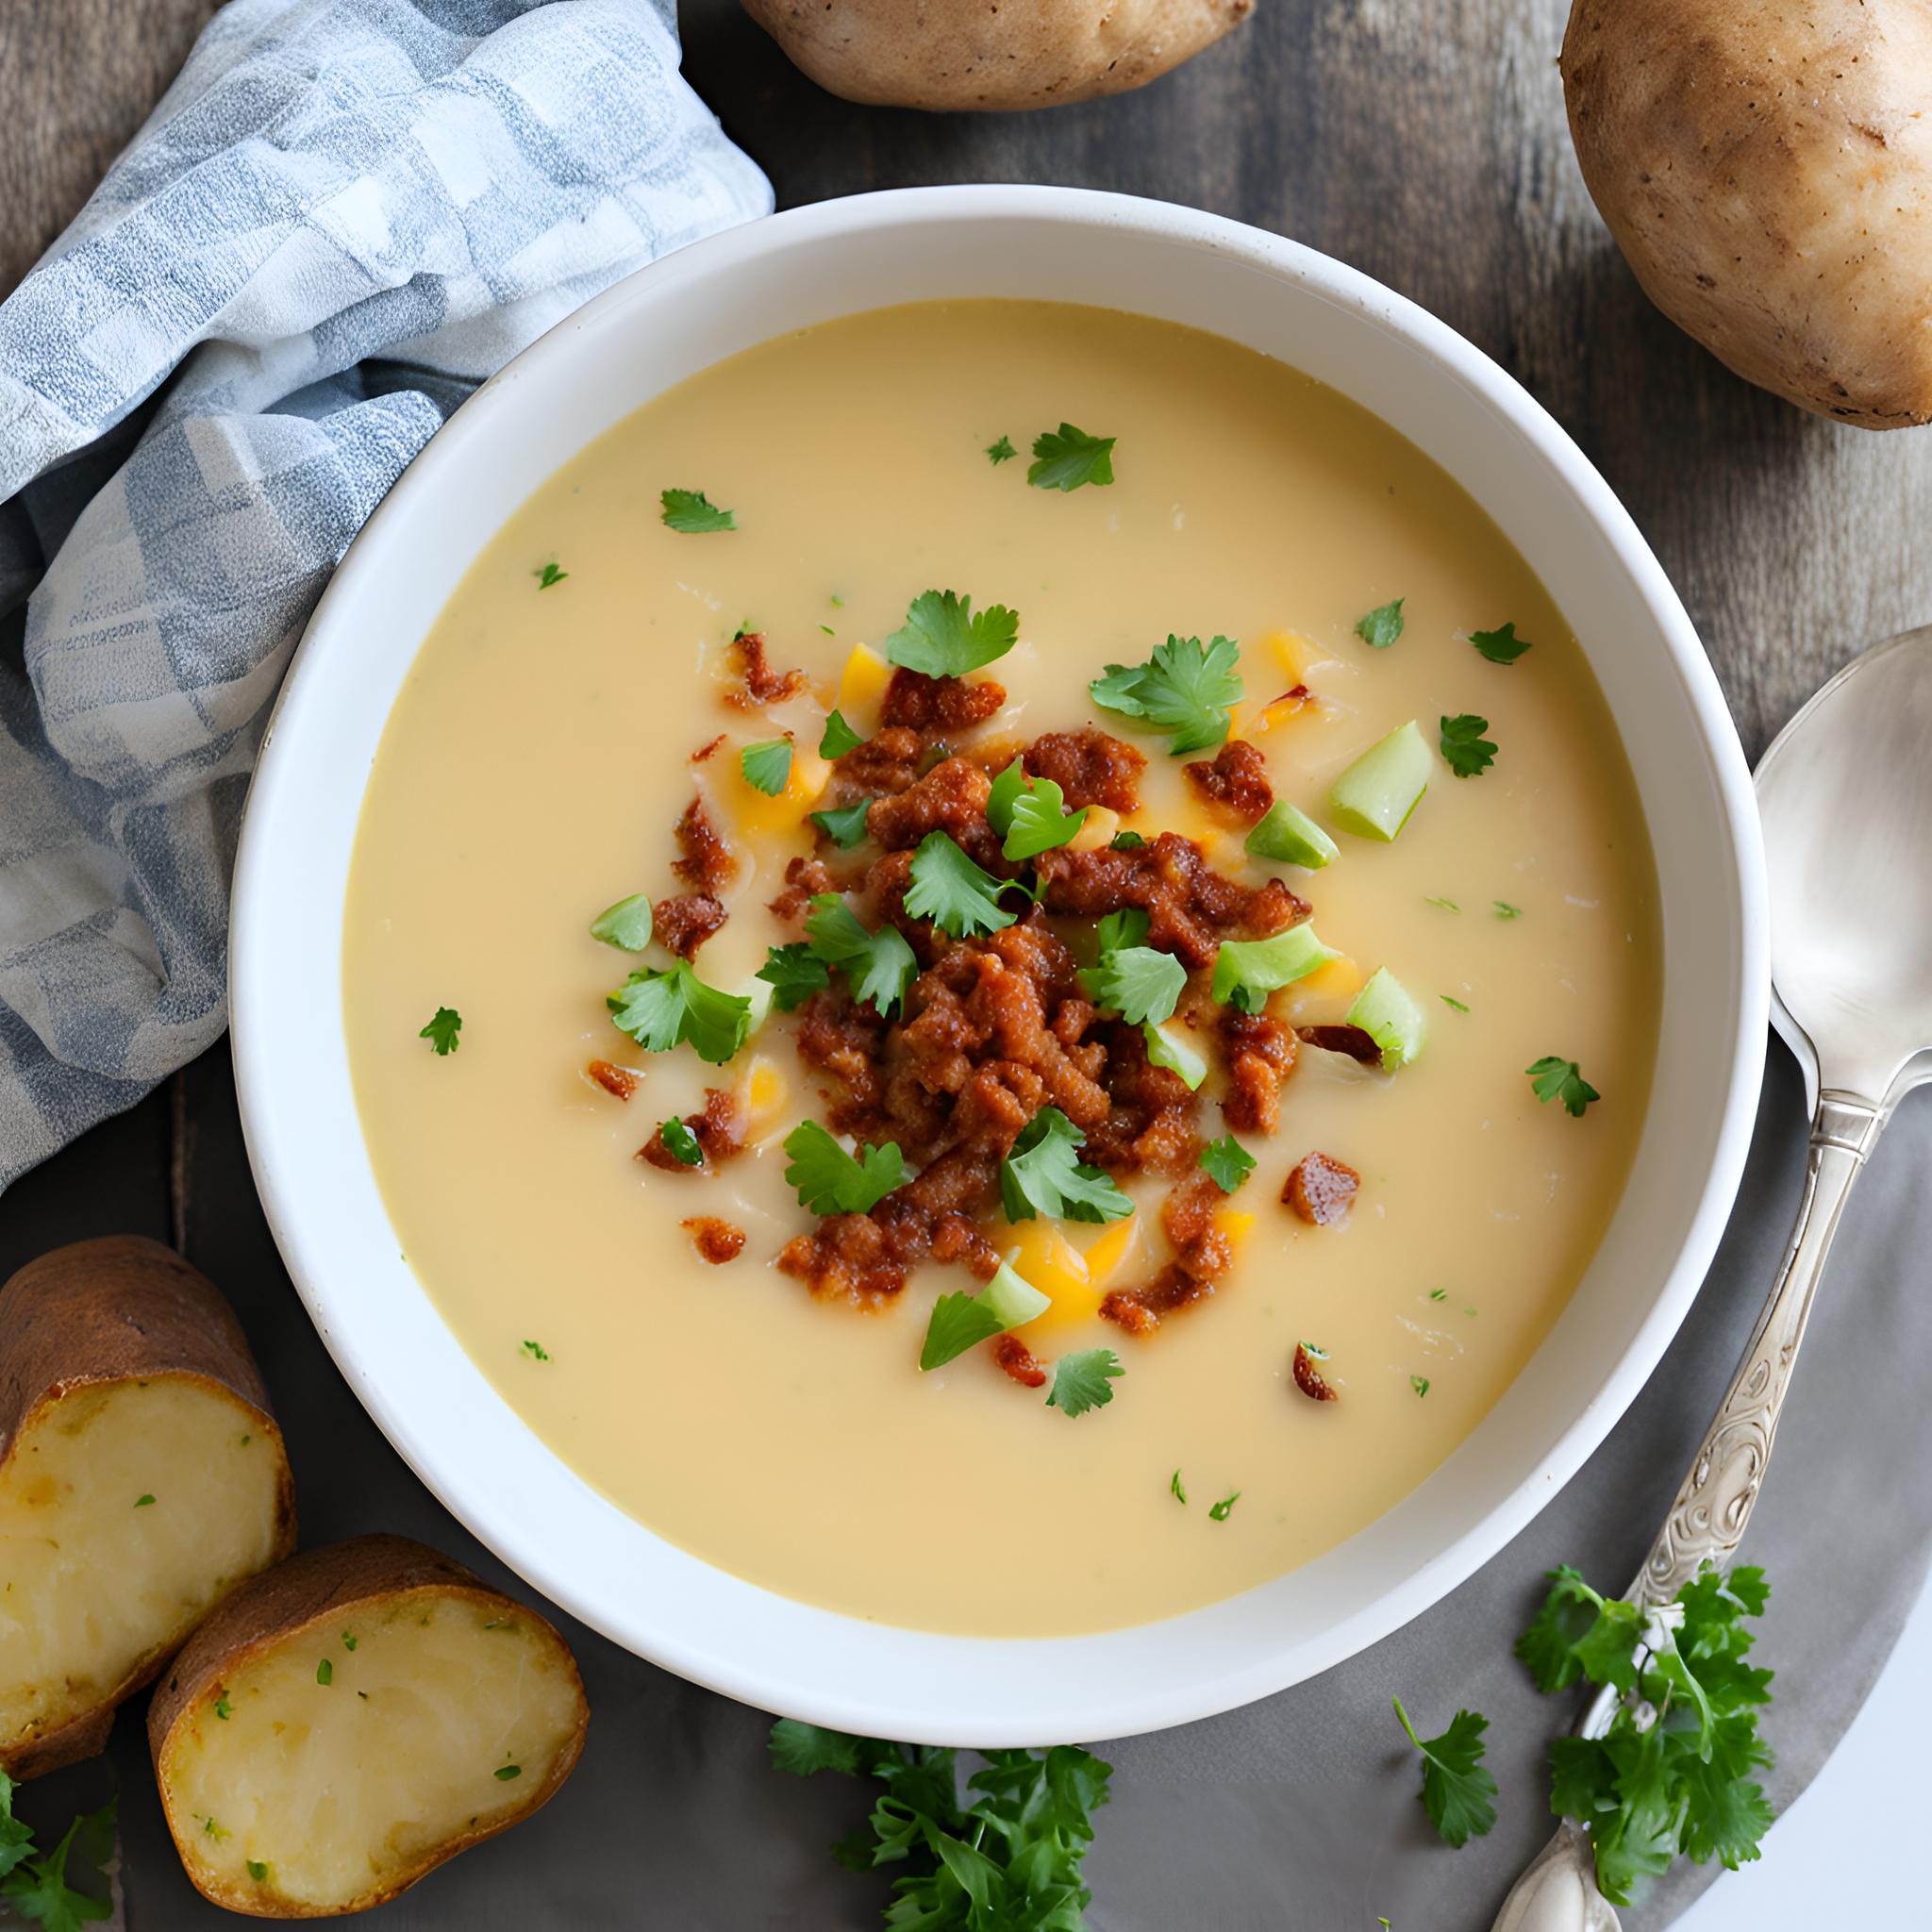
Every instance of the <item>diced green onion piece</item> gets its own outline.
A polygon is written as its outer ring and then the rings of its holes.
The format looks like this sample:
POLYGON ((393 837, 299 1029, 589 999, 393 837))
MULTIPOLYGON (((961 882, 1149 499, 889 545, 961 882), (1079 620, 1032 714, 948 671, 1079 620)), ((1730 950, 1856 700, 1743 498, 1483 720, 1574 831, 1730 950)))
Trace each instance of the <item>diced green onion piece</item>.
POLYGON ((1359 991, 1345 1016, 1346 1023, 1365 1029, 1381 1048, 1385 1071, 1393 1072, 1415 1059, 1425 1044, 1427 1028, 1424 1010, 1387 968, 1378 968, 1359 991))
POLYGON ((591 937, 631 953, 641 951, 649 944, 653 931, 653 906, 648 894, 635 894, 613 904, 598 915, 590 927, 591 937))
POLYGON ((1025 1281, 1008 1262, 1002 1262, 995 1274, 981 1291, 978 1300, 1000 1323, 1002 1330, 1010 1330, 1037 1319, 1052 1307, 1051 1297, 1025 1281))
POLYGON ((1288 801, 1277 801, 1249 834, 1245 842, 1247 853, 1258 858, 1278 860, 1312 870, 1322 868, 1340 856, 1340 848, 1322 827, 1288 801))
POLYGON ((1358 836, 1385 841, 1394 841, 1427 788, 1435 761, 1415 720, 1408 721, 1366 751, 1335 780, 1329 794, 1330 810, 1337 824, 1358 836))
POLYGON ((1243 1011, 1258 1013, 1268 994, 1303 977, 1341 955, 1319 940, 1311 924, 1304 923, 1266 940, 1252 941, 1223 941, 1216 958, 1211 991, 1216 1003, 1233 1003, 1243 1011))
POLYGON ((1176 1073, 1191 1090, 1198 1090, 1207 1077, 1208 1064, 1205 1057, 1192 1043, 1183 1027, 1150 1021, 1142 1024, 1147 1058, 1151 1064, 1176 1073))

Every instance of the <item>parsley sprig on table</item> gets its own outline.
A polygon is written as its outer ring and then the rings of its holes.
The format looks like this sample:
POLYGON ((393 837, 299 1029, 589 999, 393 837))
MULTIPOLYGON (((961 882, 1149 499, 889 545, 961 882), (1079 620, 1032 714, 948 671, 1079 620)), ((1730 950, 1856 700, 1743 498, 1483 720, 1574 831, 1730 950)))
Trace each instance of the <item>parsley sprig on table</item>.
POLYGON ((1495 1824, 1494 1799, 1498 1787, 1492 1774, 1480 1764, 1487 1749, 1481 1738, 1489 1724, 1480 1714, 1459 1708, 1445 1733, 1427 1741, 1420 1739, 1399 1697, 1391 1699, 1398 1720, 1423 1757, 1423 1783, 1420 1799, 1441 1838, 1453 1847, 1461 1848, 1471 1836, 1485 1836, 1495 1824))
POLYGON ((51 1852, 37 1852, 31 1828, 13 1815, 14 1782, 0 1772, 0 1895, 25 1919, 50 1932, 79 1932, 84 1924, 108 1919, 111 1901, 76 1889, 68 1882, 69 1861, 77 1855, 82 1861, 99 1868, 112 1855, 116 1805, 112 1798, 99 1810, 75 1817, 51 1852))
POLYGON ((953 591, 926 590, 912 601, 905 625, 885 639, 886 657, 891 664, 931 676, 959 676, 991 663, 1010 650, 1017 638, 1018 612, 997 604, 974 614, 970 596, 960 596, 953 591))
POLYGON ((1679 1853, 1701 1864, 1715 1857, 1728 1870, 1754 1859, 1774 1814, 1752 1773, 1772 1763, 1772 1753, 1757 1737, 1757 1709, 1770 1703, 1772 1674, 1745 1661, 1756 1639, 1743 1619, 1763 1615, 1770 1594, 1761 1568, 1742 1565, 1724 1576, 1707 1565, 1667 1607, 1650 1612, 1629 1602, 1603 1598, 1568 1566, 1551 1572, 1549 1596, 1515 1648, 1541 1690, 1552 1693, 1580 1681, 1614 1687, 1624 1697, 1607 1732, 1600 1738, 1561 1737, 1551 1745, 1552 1810, 1589 1826, 1600 1890, 1612 1904, 1626 1906, 1641 1880, 1662 1875, 1679 1853))
POLYGON ((1103 708, 1145 721, 1152 729, 1174 733, 1169 748, 1174 757, 1218 746, 1226 740, 1230 726, 1229 708, 1242 699, 1244 687, 1237 670, 1240 650, 1235 641, 1218 634, 1205 647, 1198 637, 1183 638, 1171 634, 1164 644, 1156 647, 1146 662, 1133 666, 1108 664, 1103 676, 1090 683, 1091 697, 1103 708))
POLYGON ((988 1751, 968 1784, 968 1802, 961 1805, 955 1751, 863 1739, 782 1719, 774 1725, 769 1747, 775 1769, 802 1776, 826 1772, 874 1778, 882 1787, 866 1824, 833 1849, 838 1861, 856 1872, 890 1868, 896 1872, 886 1924, 915 1932, 1083 1932, 1091 1892, 1081 1881, 1081 1865, 1094 1836, 1091 1814, 1108 1801, 1110 1767, 1080 1747, 988 1751))

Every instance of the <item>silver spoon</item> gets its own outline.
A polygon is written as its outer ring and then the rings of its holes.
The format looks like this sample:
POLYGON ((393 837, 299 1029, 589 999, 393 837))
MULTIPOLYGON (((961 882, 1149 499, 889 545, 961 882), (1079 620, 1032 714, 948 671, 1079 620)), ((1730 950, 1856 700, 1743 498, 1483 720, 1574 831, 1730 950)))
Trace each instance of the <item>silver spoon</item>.
MULTIPOLYGON (((1874 646, 1842 669, 1788 724, 1758 765, 1757 786, 1768 853, 1774 1024, 1804 1070, 1812 1124, 1805 1191, 1777 1279, 1734 1377, 1628 1595, 1641 1605, 1665 1604, 1707 1561, 1723 1567, 1740 1541, 1764 1479, 1783 1401, 1829 1248, 1850 1189, 1902 1095, 1932 1077, 1932 625, 1874 646)), ((1568 1820, 1507 1894, 1493 1932, 1618 1932, 1618 1917, 1597 1891, 1590 1836, 1568 1820)), ((1592 1703, 1577 1731, 1597 1736, 1616 1711, 1611 1691, 1592 1703)))

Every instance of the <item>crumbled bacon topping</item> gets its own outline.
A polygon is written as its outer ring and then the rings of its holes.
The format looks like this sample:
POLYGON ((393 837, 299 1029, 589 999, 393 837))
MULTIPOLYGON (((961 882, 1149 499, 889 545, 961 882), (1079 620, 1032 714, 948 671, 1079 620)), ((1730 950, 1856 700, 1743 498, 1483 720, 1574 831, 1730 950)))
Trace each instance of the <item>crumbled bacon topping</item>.
POLYGON ((957 732, 970 729, 998 712, 1006 704, 1006 690, 994 680, 983 678, 972 680, 949 676, 934 677, 902 667, 894 669, 883 698, 881 715, 884 725, 924 731, 957 732))
POLYGON ((1359 1188, 1361 1178, 1354 1169, 1317 1150, 1307 1155, 1290 1173, 1280 1197, 1299 1217, 1312 1224, 1328 1225, 1345 1217, 1359 1188))
POLYGON ((997 1336, 991 1347, 995 1364, 1015 1381, 1027 1388, 1037 1389, 1044 1386, 1048 1378, 1046 1368, 1016 1335, 1008 1333, 997 1336))
MULTIPOLYGON (((684 1117, 683 1124, 696 1139, 707 1168, 738 1153, 742 1148, 742 1116, 735 1095, 724 1090, 707 1089, 703 1109, 684 1117)), ((693 1173, 699 1171, 688 1166, 665 1144, 661 1124, 638 1154, 638 1158, 670 1173, 693 1173)))
POLYGON ((1293 1355, 1292 1371, 1294 1382, 1303 1394, 1316 1402, 1331 1402, 1339 1399, 1338 1391, 1329 1384, 1315 1366, 1314 1359, 1305 1344, 1298 1342, 1293 1355))
POLYGON ((681 856, 672 861, 672 873, 702 892, 714 893, 736 874, 737 861, 729 843, 712 824, 702 799, 694 796, 675 827, 675 836, 681 856))
POLYGON ((622 1101, 629 1101, 641 1083, 641 1075, 630 1070, 600 1058, 591 1060, 586 1070, 589 1077, 606 1091, 622 1101))
POLYGON ((691 1235, 694 1245, 701 1258, 713 1265, 723 1265, 735 1258, 743 1249, 747 1239, 744 1232, 729 1222, 714 1217, 695 1217, 684 1220, 680 1224, 691 1235))
POLYGON ((1382 1049, 1366 1029, 1351 1024, 1305 1025, 1297 1029, 1300 1038, 1308 1044, 1324 1050, 1346 1056, 1366 1066, 1380 1068, 1383 1059, 1382 1049))
POLYGON ((727 915, 721 902, 706 891, 671 896, 658 902, 654 909, 654 935, 675 955, 689 961, 700 946, 725 923, 727 915))
POLYGON ((768 663, 765 636, 759 632, 740 632, 733 641, 733 652, 738 660, 744 690, 726 693, 726 702, 742 710, 758 709, 786 700, 807 688, 808 680, 802 669, 774 672, 768 663))
POLYGON ((1221 1010, 1219 1028, 1227 1060, 1231 1084, 1221 1104, 1227 1125, 1238 1130, 1273 1133, 1278 1123, 1280 1091, 1295 1062, 1296 1030, 1263 1014, 1248 1015, 1230 1006, 1221 1010))
POLYGON ((1094 727, 1076 731, 1047 733, 1035 740, 1024 751, 1024 768, 1031 776, 1048 779, 1061 787, 1066 808, 1102 807, 1124 815, 1139 809, 1136 783, 1146 763, 1144 755, 1133 746, 1094 727))
POLYGON ((1231 739, 1223 744, 1213 760, 1191 762, 1183 768, 1188 780, 1208 805, 1219 814, 1238 824, 1254 824, 1264 816, 1274 801, 1265 759, 1256 746, 1245 740, 1231 739))

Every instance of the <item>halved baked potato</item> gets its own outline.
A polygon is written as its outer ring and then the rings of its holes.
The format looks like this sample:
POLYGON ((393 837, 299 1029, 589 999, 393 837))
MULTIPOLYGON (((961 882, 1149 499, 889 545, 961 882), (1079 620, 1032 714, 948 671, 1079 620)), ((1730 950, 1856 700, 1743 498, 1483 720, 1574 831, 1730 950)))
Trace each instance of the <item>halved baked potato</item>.
POLYGON ((532 1814, 564 1783, 581 1751, 589 1713, 575 1658, 544 1618, 487 1586, 457 1562, 402 1537, 373 1535, 306 1553, 245 1584, 192 1636, 158 1690, 149 1714, 149 1740, 165 1814, 189 1877, 205 1896, 228 1909, 270 1918, 315 1917, 360 1911, 393 1897, 449 1857, 532 1814))
POLYGON ((233 1311, 207 1278, 156 1241, 112 1237, 59 1248, 21 1270, 0 1291, 0 1772, 26 1779, 100 1751, 119 1703, 154 1677, 192 1627, 240 1581, 288 1555, 295 1537, 292 1480, 265 1390, 233 1311))

